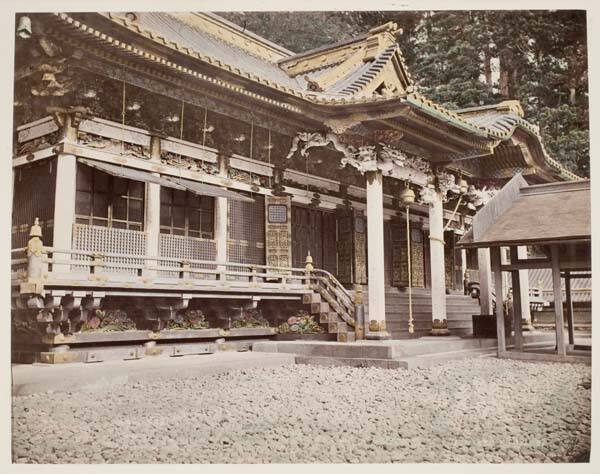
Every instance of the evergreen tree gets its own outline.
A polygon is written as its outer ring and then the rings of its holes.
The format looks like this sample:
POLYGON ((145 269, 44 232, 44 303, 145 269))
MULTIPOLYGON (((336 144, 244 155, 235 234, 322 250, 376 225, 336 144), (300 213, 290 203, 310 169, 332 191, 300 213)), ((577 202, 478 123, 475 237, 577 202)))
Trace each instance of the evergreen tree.
POLYGON ((580 10, 534 11, 517 11, 363 12, 331 12, 225 13, 226 18, 297 53, 367 33, 370 28, 391 21, 397 22, 403 33, 398 39, 409 69, 420 91, 432 100, 452 109, 495 103, 508 99, 519 99, 524 109, 526 119, 538 126, 548 152, 571 170, 583 176, 589 176, 589 146, 586 12, 580 10))

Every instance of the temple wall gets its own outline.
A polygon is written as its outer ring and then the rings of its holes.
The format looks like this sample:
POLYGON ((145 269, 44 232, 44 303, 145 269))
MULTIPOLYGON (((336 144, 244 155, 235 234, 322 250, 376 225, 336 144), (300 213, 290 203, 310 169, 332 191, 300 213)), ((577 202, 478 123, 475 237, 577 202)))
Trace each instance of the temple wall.
POLYGON ((253 194, 254 202, 229 201, 228 206, 228 239, 227 260, 236 263, 252 263, 261 265, 265 265, 265 222, 264 199, 261 195, 253 194))
POLYGON ((30 228, 36 217, 39 218, 45 245, 52 245, 53 239, 53 222, 56 182, 56 159, 48 159, 15 169, 14 174, 14 181, 12 211, 12 248, 21 248, 27 245, 30 228))

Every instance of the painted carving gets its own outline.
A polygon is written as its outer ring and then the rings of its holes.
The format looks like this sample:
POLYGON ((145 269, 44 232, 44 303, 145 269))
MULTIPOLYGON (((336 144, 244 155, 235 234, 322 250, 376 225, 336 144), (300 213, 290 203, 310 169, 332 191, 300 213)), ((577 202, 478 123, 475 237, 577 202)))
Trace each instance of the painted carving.
POLYGON ((431 185, 426 185, 428 186, 423 187, 419 190, 419 194, 418 201, 420 204, 427 205, 431 205, 434 201, 436 197, 436 192, 435 188, 431 185))
POLYGON ((286 159, 290 159, 298 149, 301 156, 306 158, 308 155, 308 150, 315 147, 324 147, 331 143, 337 151, 343 153, 346 158, 352 158, 352 155, 357 151, 352 147, 347 146, 339 142, 337 135, 330 133, 324 134, 316 132, 299 132, 292 142, 292 145, 286 159), (304 146, 300 147, 301 142, 305 143, 304 146))
POLYGON ((212 175, 217 175, 219 172, 218 165, 216 164, 203 161, 184 156, 179 155, 169 152, 162 151, 161 154, 161 163, 163 164, 186 169, 203 172, 212 175))
POLYGON ((456 179, 454 175, 445 171, 437 171, 436 175, 438 186, 439 191, 442 195, 442 199, 444 202, 448 200, 448 193, 459 194, 460 192, 460 188, 456 182, 456 179))
POLYGON ((382 148, 378 156, 384 161, 403 168, 408 168, 425 173, 430 172, 430 166, 428 162, 420 158, 410 158, 400 150, 383 144, 381 144, 382 148))
POLYGON ((42 149, 46 148, 55 144, 58 142, 59 133, 57 131, 41 137, 39 137, 21 144, 19 146, 17 149, 17 156, 29 154, 42 149))
POLYGON ((470 209, 475 210, 486 204, 499 190, 495 188, 489 188, 485 186, 481 189, 477 189, 475 186, 471 185, 468 190, 467 195, 466 195, 470 202, 467 204, 470 209))
POLYGON ((377 146, 371 145, 357 147, 340 142, 336 134, 330 133, 326 134, 302 132, 293 139, 292 146, 286 158, 290 158, 299 150, 300 156, 307 157, 310 149, 316 147, 322 147, 332 144, 336 150, 342 153, 344 157, 340 160, 341 168, 350 165, 363 174, 370 171, 381 171, 386 174, 391 174, 395 167, 409 168, 423 172, 430 172, 430 167, 426 161, 418 158, 409 158, 401 151, 381 143, 377 146))
POLYGON ((150 159, 150 151, 148 147, 141 145, 122 141, 117 139, 104 137, 90 133, 79 131, 77 136, 78 138, 78 143, 87 147, 104 150, 112 153, 131 156, 138 158, 147 160, 150 159))

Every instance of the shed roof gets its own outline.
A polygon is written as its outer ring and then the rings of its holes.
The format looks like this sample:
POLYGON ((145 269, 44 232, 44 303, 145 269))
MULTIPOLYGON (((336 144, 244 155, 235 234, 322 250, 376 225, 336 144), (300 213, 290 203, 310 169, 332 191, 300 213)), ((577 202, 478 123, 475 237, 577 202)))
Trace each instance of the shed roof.
POLYGON ((518 175, 480 211, 473 221, 473 229, 466 233, 459 242, 459 246, 480 247, 534 243, 548 243, 565 241, 589 240, 591 236, 591 201, 589 180, 573 182, 561 182, 530 186, 518 175))

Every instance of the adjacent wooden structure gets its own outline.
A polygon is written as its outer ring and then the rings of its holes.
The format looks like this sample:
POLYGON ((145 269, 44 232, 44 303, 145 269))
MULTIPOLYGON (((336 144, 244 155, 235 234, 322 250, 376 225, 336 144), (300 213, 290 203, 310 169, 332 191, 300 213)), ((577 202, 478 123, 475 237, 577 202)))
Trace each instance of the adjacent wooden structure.
POLYGON ((589 181, 558 183, 530 186, 521 175, 516 175, 495 197, 474 216, 472 228, 458 244, 466 248, 490 248, 496 295, 496 317, 498 336, 498 356, 538 359, 549 357, 528 352, 524 355, 522 328, 520 270, 539 268, 552 268, 552 275, 556 324, 556 354, 554 358, 560 360, 569 360, 568 351, 574 347, 573 314, 571 299, 570 278, 571 272, 591 271, 591 202, 589 181), (504 318, 505 310, 499 296, 504 294, 502 272, 509 272, 512 278, 513 306, 514 351, 507 351, 504 330, 504 318), (546 258, 518 258, 517 247, 521 245, 534 245, 543 250, 546 258), (566 282, 568 340, 565 344, 563 304, 561 279, 564 275, 566 282), (502 250, 509 248, 510 263, 502 263, 502 250))

